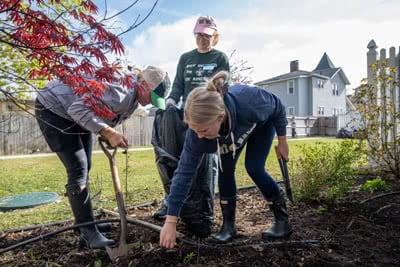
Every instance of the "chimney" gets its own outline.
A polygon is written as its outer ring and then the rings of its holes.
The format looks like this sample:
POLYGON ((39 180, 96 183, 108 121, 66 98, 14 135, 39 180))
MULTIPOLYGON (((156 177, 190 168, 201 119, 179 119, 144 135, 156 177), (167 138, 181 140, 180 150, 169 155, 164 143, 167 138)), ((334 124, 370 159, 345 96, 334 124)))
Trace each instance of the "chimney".
POLYGON ((290 61, 290 72, 298 71, 299 69, 299 61, 297 60, 292 60, 294 61, 290 61))

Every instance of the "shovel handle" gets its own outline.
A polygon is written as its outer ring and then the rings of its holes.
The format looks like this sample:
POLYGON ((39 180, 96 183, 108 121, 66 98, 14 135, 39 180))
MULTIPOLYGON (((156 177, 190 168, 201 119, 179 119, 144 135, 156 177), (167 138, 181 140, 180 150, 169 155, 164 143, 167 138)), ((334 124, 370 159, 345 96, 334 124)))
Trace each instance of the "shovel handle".
POLYGON ((106 139, 105 139, 101 136, 99 136, 98 141, 100 145, 101 148, 106 155, 109 159, 114 161, 117 150, 117 147, 113 148, 112 147, 106 139), (112 153, 108 150, 113 149, 113 153, 112 153))
POLYGON ((103 151, 108 158, 110 163, 110 168, 111 168, 113 184, 115 193, 117 194, 121 192, 121 187, 119 175, 117 166, 115 160, 115 156, 117 151, 117 147, 113 148, 113 152, 112 154, 109 150, 111 147, 106 140, 99 136, 98 140, 101 147, 103 151))

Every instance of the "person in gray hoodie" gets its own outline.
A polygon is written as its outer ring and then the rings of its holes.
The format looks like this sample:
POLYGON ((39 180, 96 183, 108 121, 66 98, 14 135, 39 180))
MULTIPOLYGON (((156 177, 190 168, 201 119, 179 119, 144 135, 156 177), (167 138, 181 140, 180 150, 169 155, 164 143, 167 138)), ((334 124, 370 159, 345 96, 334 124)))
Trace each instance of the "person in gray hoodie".
MULTIPOLYGON (((87 102, 87 97, 94 97, 90 95, 77 95, 71 87, 59 81, 50 82, 47 86, 38 92, 35 107, 35 115, 41 130, 51 150, 55 152, 65 167, 68 177, 66 187, 67 194, 75 220, 77 224, 94 221, 93 211, 89 192, 87 187, 89 179, 88 175, 91 167, 92 143, 92 133, 100 135, 113 147, 128 147, 128 140, 124 135, 113 128, 131 116, 139 104, 146 105, 151 103, 160 108, 165 108, 164 98, 168 91, 170 83, 167 73, 156 67, 150 66, 135 75, 135 88, 124 88, 120 85, 107 83, 108 88, 105 89, 103 95, 97 100, 114 114, 111 118, 102 117, 96 114, 93 109, 87 102)), ((103 248, 114 244, 114 240, 109 240, 100 233, 96 224, 79 228, 81 235, 81 239, 86 246, 92 248, 103 248)))
POLYGON ((277 149, 284 159, 288 160, 288 154, 289 150, 286 138, 286 127, 287 123, 285 107, 278 97, 260 88, 239 84, 228 87, 227 83, 228 73, 223 71, 217 73, 209 82, 207 86, 194 89, 189 95, 186 102, 184 114, 185 120, 189 127, 186 135, 182 153, 176 170, 173 177, 166 220, 160 234, 160 246, 170 248, 176 246, 176 224, 182 206, 190 188, 192 178, 201 157, 204 153, 211 153, 216 151, 219 157, 220 167, 218 182, 223 222, 221 229, 214 237, 217 242, 223 243, 231 241, 236 236, 235 221, 236 197, 237 190, 235 179, 236 164, 243 148, 247 143, 245 162, 246 170, 266 200, 271 203, 270 208, 273 212, 275 219, 271 227, 262 233, 262 239, 268 239, 285 238, 291 233, 292 229, 289 223, 285 196, 275 181, 265 170, 265 163, 276 133, 278 142, 277 149))

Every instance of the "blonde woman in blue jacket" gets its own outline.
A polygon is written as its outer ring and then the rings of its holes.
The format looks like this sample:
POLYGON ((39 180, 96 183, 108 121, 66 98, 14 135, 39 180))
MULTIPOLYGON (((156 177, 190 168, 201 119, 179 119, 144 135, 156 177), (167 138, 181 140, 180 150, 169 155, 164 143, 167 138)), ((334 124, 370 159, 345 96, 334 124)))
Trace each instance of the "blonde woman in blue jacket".
POLYGON ((185 107, 185 120, 189 127, 186 136, 184 146, 177 169, 172 180, 167 217, 160 234, 160 246, 170 248, 176 246, 176 225, 182 206, 190 188, 191 181, 201 156, 205 153, 218 152, 220 163, 220 170, 218 182, 223 222, 221 229, 214 237, 217 242, 225 243, 231 241, 236 236, 235 221, 236 197, 235 167, 243 147, 247 144, 245 163, 247 172, 267 201, 272 203, 269 208, 273 211, 275 219, 271 227, 262 233, 262 239, 273 239, 287 237, 292 231, 288 218, 285 196, 275 181, 265 170, 265 165, 275 134, 278 136, 278 152, 287 160, 289 150, 286 138, 286 127, 287 123, 285 107, 276 96, 262 89, 245 85, 235 85, 228 88, 227 82, 228 72, 220 71, 209 82, 207 86, 194 89, 188 96, 185 107))

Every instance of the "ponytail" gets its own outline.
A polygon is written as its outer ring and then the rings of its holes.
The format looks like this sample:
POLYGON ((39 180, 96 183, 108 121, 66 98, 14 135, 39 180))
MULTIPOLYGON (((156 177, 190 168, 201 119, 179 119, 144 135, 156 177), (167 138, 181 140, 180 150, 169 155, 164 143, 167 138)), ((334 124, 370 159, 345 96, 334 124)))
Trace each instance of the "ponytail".
POLYGON ((220 71, 217 73, 208 81, 207 88, 208 91, 216 91, 223 95, 224 94, 228 91, 228 87, 227 82, 229 73, 225 71, 220 71))

